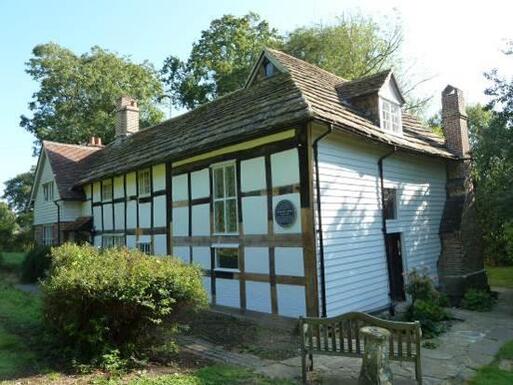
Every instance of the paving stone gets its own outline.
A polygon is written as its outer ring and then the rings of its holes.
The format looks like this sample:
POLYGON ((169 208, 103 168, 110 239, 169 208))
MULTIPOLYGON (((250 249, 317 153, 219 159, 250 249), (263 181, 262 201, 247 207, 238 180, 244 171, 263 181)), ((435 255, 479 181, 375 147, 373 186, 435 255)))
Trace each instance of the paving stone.
POLYGON ((298 368, 285 365, 280 363, 276 363, 270 365, 258 368, 255 371, 268 377, 276 379, 292 379, 300 376, 302 372, 298 368))
POLYGON ((513 360, 510 360, 504 359, 499 362, 499 368, 506 371, 513 371, 513 360))

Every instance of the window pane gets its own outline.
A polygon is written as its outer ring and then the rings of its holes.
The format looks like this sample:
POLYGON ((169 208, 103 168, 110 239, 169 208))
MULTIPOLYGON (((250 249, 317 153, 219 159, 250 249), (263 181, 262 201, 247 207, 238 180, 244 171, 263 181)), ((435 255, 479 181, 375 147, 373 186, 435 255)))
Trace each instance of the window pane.
POLYGON ((238 249, 234 248, 221 248, 216 250, 217 256, 217 267, 219 268, 238 269, 238 249))
POLYGON ((237 232, 237 216, 236 199, 230 199, 226 201, 226 206, 227 214, 226 218, 227 222, 226 226, 227 228, 227 232, 237 232))
POLYGON ((396 219, 397 214, 397 212, 396 189, 386 188, 383 190, 384 194, 384 213, 385 219, 396 219))
POLYGON ((214 203, 214 217, 215 229, 214 229, 216 233, 221 233, 225 232, 224 213, 224 203, 223 201, 219 201, 214 203))
POLYGON ((226 197, 233 197, 236 195, 235 180, 235 167, 233 166, 228 166, 225 168, 226 188, 226 197))
POLYGON ((223 168, 215 168, 214 171, 214 197, 216 198, 220 198, 224 197, 224 181, 223 176, 224 172, 223 168))

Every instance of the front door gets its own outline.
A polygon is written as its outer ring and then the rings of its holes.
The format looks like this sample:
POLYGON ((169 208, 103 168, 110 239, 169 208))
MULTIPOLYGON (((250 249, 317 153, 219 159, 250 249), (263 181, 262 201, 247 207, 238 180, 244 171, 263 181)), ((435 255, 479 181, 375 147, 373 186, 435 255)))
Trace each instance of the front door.
POLYGON ((389 278, 390 294, 392 301, 398 302, 406 300, 405 299, 404 280, 401 241, 400 233, 386 234, 387 260, 389 278))

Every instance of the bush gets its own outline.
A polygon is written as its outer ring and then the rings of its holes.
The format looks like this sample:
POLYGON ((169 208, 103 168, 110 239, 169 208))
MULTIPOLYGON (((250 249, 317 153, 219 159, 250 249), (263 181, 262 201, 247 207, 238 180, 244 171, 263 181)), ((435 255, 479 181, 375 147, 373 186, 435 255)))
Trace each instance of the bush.
POLYGON ((461 307, 468 310, 481 311, 479 312, 490 311, 497 300, 491 292, 484 290, 474 289, 467 290, 461 303, 461 307))
POLYGON ((437 335, 444 331, 446 326, 441 322, 450 319, 450 314, 444 307, 448 305, 448 301, 447 297, 436 290, 432 281, 426 274, 420 274, 413 270, 408 277, 408 283, 406 287, 406 292, 411 295, 412 301, 406 312, 406 318, 409 322, 418 320, 421 324, 423 335, 429 338, 437 335))
POLYGON ((168 336, 176 331, 181 322, 181 316, 186 312, 203 307, 207 302, 202 283, 202 273, 199 268, 185 264, 174 258, 159 258, 145 255, 137 250, 119 249, 102 250, 89 246, 67 244, 52 250, 52 266, 50 275, 42 284, 44 318, 47 329, 65 349, 74 359, 95 364, 107 363, 112 357, 141 359, 163 344, 169 344, 168 336))
POLYGON ((50 248, 46 246, 34 246, 26 255, 21 265, 21 281, 25 283, 32 283, 36 282, 40 279, 44 278, 47 271, 49 270, 51 262, 50 252, 50 248))

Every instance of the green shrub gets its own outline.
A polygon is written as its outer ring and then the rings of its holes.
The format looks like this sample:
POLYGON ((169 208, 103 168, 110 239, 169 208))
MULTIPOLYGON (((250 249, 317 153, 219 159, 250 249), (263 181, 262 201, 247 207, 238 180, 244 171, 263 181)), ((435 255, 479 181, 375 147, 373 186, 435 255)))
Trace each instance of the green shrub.
POLYGON ((49 270, 51 262, 50 252, 50 248, 46 246, 38 246, 36 245, 27 253, 21 265, 21 281, 25 283, 32 283, 36 282, 40 279, 44 278, 45 274, 49 270))
POLYGON ((406 318, 409 322, 418 320, 421 324, 423 335, 429 338, 437 335, 445 330, 445 326, 442 321, 450 319, 450 314, 444 307, 448 305, 448 300, 446 296, 442 294, 435 288, 431 278, 425 274, 421 274, 416 271, 412 271, 408 277, 408 283, 406 286, 406 292, 411 295, 412 302, 409 306, 406 313, 406 318))
POLYGON ((491 292, 484 290, 474 289, 470 289, 465 292, 464 298, 461 303, 461 307, 465 309, 483 312, 491 310, 496 301, 495 296, 491 292))
POLYGON ((52 250, 52 268, 49 276, 42 284, 44 318, 46 327, 66 349, 65 353, 72 354, 74 359, 95 364, 109 363, 112 359, 143 358, 158 346, 169 342, 168 338, 180 325, 184 313, 203 307, 207 302, 202 283, 202 274, 199 268, 185 264, 174 258, 159 258, 145 255, 137 250, 119 249, 102 250, 89 246, 67 244, 52 250))

